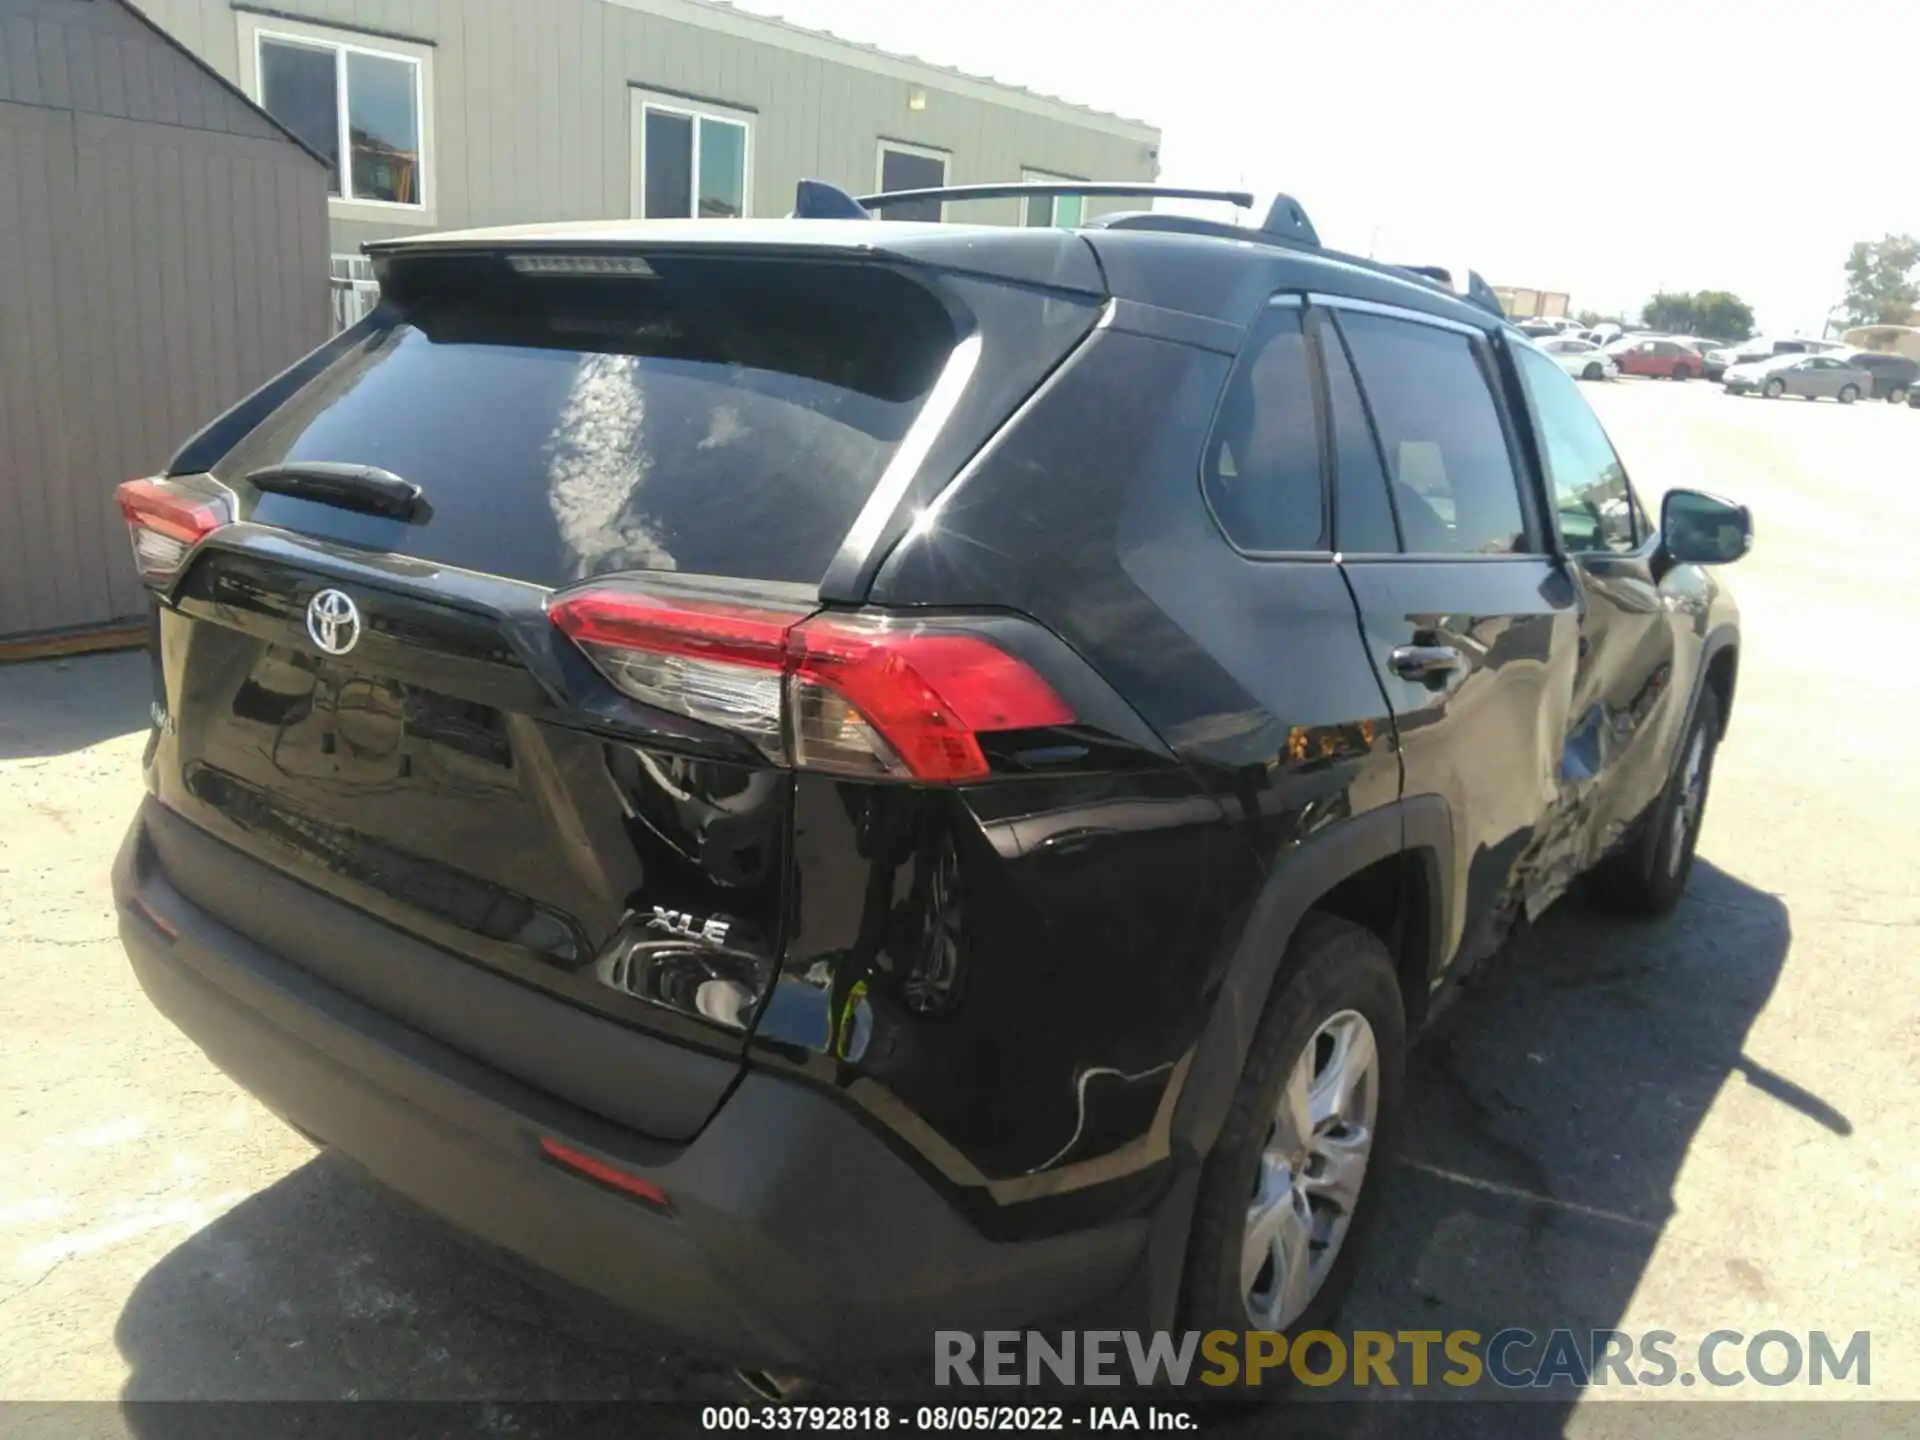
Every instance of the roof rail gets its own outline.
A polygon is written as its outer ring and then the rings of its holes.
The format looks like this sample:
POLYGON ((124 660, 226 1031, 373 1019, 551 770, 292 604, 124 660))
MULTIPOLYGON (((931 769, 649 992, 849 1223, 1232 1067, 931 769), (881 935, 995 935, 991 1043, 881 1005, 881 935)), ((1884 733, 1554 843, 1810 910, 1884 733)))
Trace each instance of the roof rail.
MULTIPOLYGON (((824 181, 805 179, 798 182, 793 218, 870 218, 872 211, 920 202, 1059 197, 1192 199, 1228 203, 1242 209, 1252 209, 1255 202, 1252 192, 1130 182, 1054 181, 932 187, 879 193, 856 197, 824 181)), ((1089 223, 1126 228, 1180 229, 1189 233, 1233 233, 1247 239, 1263 236, 1313 247, 1320 245, 1318 234, 1300 203, 1285 193, 1276 195, 1257 231, 1188 217, 1164 216, 1151 212, 1097 218, 1089 223), (1158 224, 1165 219, 1192 223, 1158 224)))
POLYGON ((791 218, 826 219, 871 219, 870 213, 848 193, 826 182, 802 178, 797 185, 795 207, 791 218))
POLYGON ((1093 197, 1149 197, 1194 199, 1224 202, 1251 209, 1255 200, 1250 192, 1171 186, 1135 182, 1047 181, 951 186, 886 192, 860 197, 856 203, 869 210, 930 200, 978 200, 1031 197, 1036 198, 1068 196, 1093 197))
POLYGON ((1508 318, 1495 292, 1477 271, 1469 269, 1465 271, 1464 284, 1455 279, 1455 273, 1446 267, 1413 265, 1403 265, 1395 267, 1425 281, 1436 284, 1468 302, 1503 319, 1508 318))

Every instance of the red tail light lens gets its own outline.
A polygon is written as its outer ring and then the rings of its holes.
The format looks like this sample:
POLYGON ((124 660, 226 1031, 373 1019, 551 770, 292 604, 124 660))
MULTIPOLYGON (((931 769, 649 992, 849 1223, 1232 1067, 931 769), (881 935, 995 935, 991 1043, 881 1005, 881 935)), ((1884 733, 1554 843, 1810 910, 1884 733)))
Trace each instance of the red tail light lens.
POLYGON ((1075 715, 1046 682, 1026 664, 977 636, 888 627, 888 623, 821 615, 795 628, 787 641, 791 663, 788 690, 796 762, 803 767, 854 773, 907 775, 920 780, 954 782, 982 777, 991 772, 977 738, 978 734, 1072 723, 1075 715))
POLYGON ((226 503, 164 478, 133 479, 118 486, 114 497, 128 524, 136 567, 143 581, 158 589, 175 579, 187 555, 202 538, 232 519, 226 503))
POLYGON ((636 699, 743 734, 773 761, 812 770, 947 783, 979 779, 991 773, 977 736, 985 733, 1070 724, 1076 715, 1048 683, 1023 661, 979 636, 921 622, 747 608, 608 589, 579 592, 554 601, 549 614, 615 686, 636 699))

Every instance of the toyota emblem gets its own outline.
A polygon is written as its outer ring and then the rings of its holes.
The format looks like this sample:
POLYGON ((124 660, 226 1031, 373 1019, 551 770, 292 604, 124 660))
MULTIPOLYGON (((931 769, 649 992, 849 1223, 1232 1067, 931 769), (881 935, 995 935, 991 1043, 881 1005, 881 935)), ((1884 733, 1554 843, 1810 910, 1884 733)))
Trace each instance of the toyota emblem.
POLYGON ((345 655, 357 644, 362 628, 361 617, 353 600, 346 594, 336 589, 325 589, 315 594, 307 607, 306 626, 309 636, 322 651, 334 655, 345 655))

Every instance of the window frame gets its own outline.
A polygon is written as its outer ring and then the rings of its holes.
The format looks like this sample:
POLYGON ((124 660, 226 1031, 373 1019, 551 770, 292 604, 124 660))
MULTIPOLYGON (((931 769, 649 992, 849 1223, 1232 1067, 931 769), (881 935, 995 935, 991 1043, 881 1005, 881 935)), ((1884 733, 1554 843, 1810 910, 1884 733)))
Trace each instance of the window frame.
MULTIPOLYGON (((1065 175, 1030 167, 1022 167, 1021 178, 1023 182, 1061 184, 1077 184, 1088 183, 1086 177, 1065 175)), ((1035 197, 1021 197, 1021 228, 1070 228, 1060 227, 1056 216, 1047 226, 1035 226, 1031 213, 1035 197)), ((1086 209, 1092 198, 1081 196, 1082 210, 1080 224, 1084 225, 1086 218, 1086 209)), ((1059 197, 1045 197, 1057 209, 1059 197)))
POLYGON ((1557 529, 1550 523, 1540 488, 1543 477, 1521 437, 1509 383, 1517 383, 1517 375, 1510 380, 1500 365, 1493 333, 1476 325, 1421 310, 1354 297, 1314 292, 1305 297, 1311 306, 1328 312, 1353 370, 1368 428, 1386 474, 1391 477, 1371 395, 1350 341, 1339 321, 1341 312, 1352 312, 1440 329, 1467 339, 1470 353, 1488 391, 1505 444, 1528 550, 1501 553, 1408 551, 1397 500, 1389 485, 1389 504, 1403 549, 1390 555, 1356 553, 1341 558, 1418 562, 1537 563, 1559 554, 1557 529))
MULTIPOLYGON (((885 162, 888 151, 940 162, 942 167, 940 188, 952 184, 952 152, 934 147, 883 137, 877 137, 876 149, 874 193, 886 193, 885 162)), ((939 224, 947 221, 948 201, 939 200, 939 224)))
POLYGON ((702 126, 707 120, 739 126, 744 132, 741 219, 753 217, 754 152, 754 120, 757 112, 745 107, 694 99, 639 85, 630 85, 632 111, 630 119, 631 170, 630 217, 637 219, 698 219, 699 171, 702 126), (646 116, 649 109, 690 119, 690 213, 684 216, 650 216, 645 213, 646 181, 646 116))
POLYGON ((1541 419, 1520 370, 1518 351, 1509 345, 1506 360, 1511 370, 1528 432, 1528 444, 1536 465, 1537 483, 1545 500, 1554 555, 1564 560, 1593 561, 1617 561, 1647 558, 1658 533, 1648 518, 1623 459, 1597 414, 1592 416, 1619 468, 1628 499, 1628 518, 1633 543, 1624 551, 1611 548, 1576 549, 1569 546, 1559 520, 1558 495, 1547 458, 1541 419))
POLYGON ((1270 297, 1246 327, 1230 363, 1214 407, 1196 467, 1195 478, 1200 497, 1217 534, 1242 559, 1263 562, 1310 561, 1331 562, 1336 554, 1332 547, 1335 521, 1332 494, 1332 456, 1327 383, 1308 308, 1299 294, 1279 294, 1270 297), (1225 411, 1232 396, 1234 378, 1251 356, 1256 333, 1267 315, 1280 309, 1298 312, 1316 430, 1322 534, 1327 544, 1318 548, 1282 550, 1254 549, 1240 545, 1219 515, 1208 487, 1208 474, 1225 411))
POLYGON ((341 193, 328 195, 330 214, 376 218, 416 218, 432 223, 437 192, 432 171, 430 48, 411 44, 399 49, 400 42, 363 43, 376 37, 351 38, 356 32, 315 23, 273 17, 265 20, 239 11, 238 18, 249 41, 241 50, 252 62, 247 95, 265 111, 263 46, 270 41, 298 49, 328 51, 333 58, 341 193), (354 53, 405 64, 411 68, 419 159, 417 164, 420 199, 413 203, 352 195, 351 111, 346 56, 354 53))
POLYGON ((1343 332, 1327 307, 1316 306, 1306 309, 1306 326, 1321 412, 1326 462, 1324 501, 1329 538, 1334 558, 1367 561, 1402 558, 1405 554, 1405 538, 1372 408, 1360 379, 1359 370, 1343 332), (1324 350, 1329 343, 1338 347, 1359 404, 1361 421, 1381 478, 1381 488, 1396 548, 1390 551, 1348 550, 1342 544, 1340 505, 1342 459, 1332 403, 1331 382, 1324 350))

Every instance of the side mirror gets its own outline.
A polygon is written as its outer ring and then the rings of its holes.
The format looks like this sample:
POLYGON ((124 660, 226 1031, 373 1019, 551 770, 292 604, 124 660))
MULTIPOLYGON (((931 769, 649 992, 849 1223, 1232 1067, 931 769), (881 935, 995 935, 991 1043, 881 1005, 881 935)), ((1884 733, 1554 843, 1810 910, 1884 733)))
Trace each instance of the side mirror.
POLYGON ((1724 564, 1738 560, 1750 550, 1753 542, 1753 522, 1748 508, 1701 492, 1690 490, 1672 490, 1665 495, 1661 509, 1662 546, 1675 563, 1724 564))

